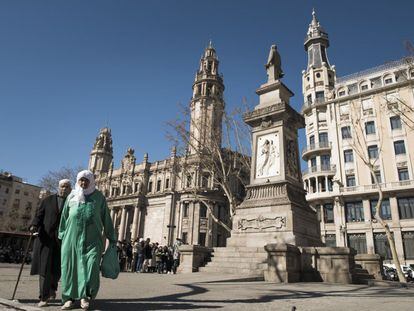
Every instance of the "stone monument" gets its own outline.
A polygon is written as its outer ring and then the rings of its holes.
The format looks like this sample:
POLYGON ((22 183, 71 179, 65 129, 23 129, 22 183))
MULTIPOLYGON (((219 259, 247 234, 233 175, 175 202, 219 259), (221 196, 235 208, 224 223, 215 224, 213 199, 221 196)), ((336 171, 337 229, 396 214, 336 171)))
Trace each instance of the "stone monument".
POLYGON ((299 128, 304 128, 304 118, 290 106, 289 100, 294 94, 280 81, 283 76, 280 56, 275 45, 272 44, 266 66, 268 81, 259 87, 256 92, 259 96, 259 103, 254 110, 244 115, 244 120, 252 129, 252 157, 250 179, 245 200, 237 209, 233 221, 233 229, 230 237, 227 242, 227 246, 262 247, 270 243, 286 243, 298 246, 321 246, 319 227, 316 212, 306 203, 300 169, 297 132, 299 128))

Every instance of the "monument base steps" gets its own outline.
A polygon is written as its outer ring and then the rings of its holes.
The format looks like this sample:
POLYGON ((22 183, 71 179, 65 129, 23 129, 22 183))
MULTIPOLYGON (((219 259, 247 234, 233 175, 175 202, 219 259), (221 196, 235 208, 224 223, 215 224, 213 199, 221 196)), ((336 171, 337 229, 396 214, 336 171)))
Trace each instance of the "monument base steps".
POLYGON ((267 254, 264 248, 252 247, 219 247, 214 249, 211 257, 211 261, 204 267, 199 268, 199 272, 205 272, 229 274, 236 274, 242 276, 254 276, 263 279, 264 272, 267 268, 267 254))

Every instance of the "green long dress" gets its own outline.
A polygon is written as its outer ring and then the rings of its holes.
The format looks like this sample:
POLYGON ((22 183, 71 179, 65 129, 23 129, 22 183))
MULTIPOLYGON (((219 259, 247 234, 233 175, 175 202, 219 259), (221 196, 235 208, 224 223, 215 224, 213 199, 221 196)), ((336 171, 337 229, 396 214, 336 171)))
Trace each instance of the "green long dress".
POLYGON ((91 194, 85 197, 85 203, 80 203, 72 199, 74 195, 71 192, 66 201, 62 213, 59 230, 59 237, 62 241, 61 250, 61 266, 62 274, 61 278, 62 298, 63 303, 70 299, 95 298, 99 289, 100 279, 100 264, 104 247, 104 241, 102 235, 102 231, 111 243, 116 243, 115 235, 113 225, 106 202, 105 198, 100 191, 96 190, 91 194))

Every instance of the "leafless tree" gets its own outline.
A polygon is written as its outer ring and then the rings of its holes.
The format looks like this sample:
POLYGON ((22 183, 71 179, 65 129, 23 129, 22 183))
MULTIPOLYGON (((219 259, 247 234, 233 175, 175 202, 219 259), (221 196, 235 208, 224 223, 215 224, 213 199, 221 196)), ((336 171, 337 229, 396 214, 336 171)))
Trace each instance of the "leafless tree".
POLYGON ((242 119, 242 108, 234 110, 230 113, 223 112, 222 131, 211 129, 205 124, 211 124, 208 119, 203 122, 191 121, 191 108, 180 106, 181 117, 173 121, 168 122, 167 136, 177 148, 177 153, 180 158, 177 171, 181 171, 182 184, 190 186, 186 190, 191 192, 197 201, 201 202, 208 210, 213 220, 227 231, 231 232, 231 219, 235 215, 237 205, 241 203, 244 196, 244 187, 248 181, 250 168, 250 132, 242 119), (213 202, 204 195, 209 188, 222 193, 228 202, 228 220, 219 219, 214 210, 213 202), (192 174, 195 170, 208 173, 211 183, 210 188, 203 185, 202 176, 197 180, 191 180, 189 185, 187 178, 191 179, 192 174), (211 131, 211 135, 202 135, 207 131, 211 131))
POLYGON ((72 186, 73 188, 76 181, 76 177, 78 172, 82 170, 83 168, 79 166, 75 167, 63 167, 55 171, 50 171, 40 178, 39 184, 42 188, 53 193, 56 193, 58 189, 58 185, 59 181, 63 179, 67 179, 71 180, 72 186))

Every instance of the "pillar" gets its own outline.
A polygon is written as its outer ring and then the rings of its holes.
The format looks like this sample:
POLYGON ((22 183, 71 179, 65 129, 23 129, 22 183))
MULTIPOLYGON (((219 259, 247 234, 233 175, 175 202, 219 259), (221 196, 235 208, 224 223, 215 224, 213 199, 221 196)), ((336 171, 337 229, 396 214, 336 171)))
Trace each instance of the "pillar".
POLYGON ((138 235, 139 219, 140 218, 139 216, 140 210, 138 205, 135 205, 134 209, 134 213, 132 226, 131 237, 132 240, 136 239, 138 235))
POLYGON ((120 226, 118 234, 118 240, 121 241, 124 239, 125 229, 126 215, 126 211, 125 207, 122 207, 122 211, 121 218, 120 226))

